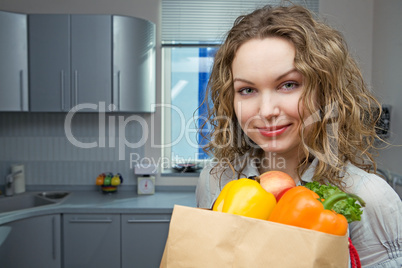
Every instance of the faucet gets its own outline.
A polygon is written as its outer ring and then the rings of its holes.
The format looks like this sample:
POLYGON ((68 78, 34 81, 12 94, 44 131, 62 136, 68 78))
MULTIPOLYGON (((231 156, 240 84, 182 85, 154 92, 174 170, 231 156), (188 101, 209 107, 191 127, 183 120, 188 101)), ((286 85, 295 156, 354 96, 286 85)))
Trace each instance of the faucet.
POLYGON ((20 170, 13 173, 7 175, 6 178, 5 192, 5 196, 13 196, 14 192, 14 180, 15 176, 23 172, 20 170))

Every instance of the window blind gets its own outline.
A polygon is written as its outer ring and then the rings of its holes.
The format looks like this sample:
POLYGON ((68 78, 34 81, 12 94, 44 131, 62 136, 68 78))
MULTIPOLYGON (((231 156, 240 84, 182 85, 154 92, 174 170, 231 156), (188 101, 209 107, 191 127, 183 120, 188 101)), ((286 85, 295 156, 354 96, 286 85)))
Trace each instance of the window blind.
MULTIPOLYGON (((227 31, 231 28, 235 19, 240 15, 246 14, 257 8, 268 4, 277 5, 282 2, 279 0, 193 0, 162 0, 162 45, 199 44, 220 44, 223 40, 227 31)), ((318 13, 319 0, 292 0, 293 3, 302 5, 314 12, 318 13)))

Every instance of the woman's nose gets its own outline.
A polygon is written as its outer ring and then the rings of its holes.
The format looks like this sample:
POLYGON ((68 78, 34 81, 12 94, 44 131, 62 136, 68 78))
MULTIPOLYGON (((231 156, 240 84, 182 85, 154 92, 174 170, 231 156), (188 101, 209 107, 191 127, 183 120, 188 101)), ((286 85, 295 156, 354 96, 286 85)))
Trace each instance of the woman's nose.
POLYGON ((260 105, 259 110, 259 115, 263 118, 267 120, 269 120, 278 116, 279 116, 280 112, 280 105, 279 100, 276 96, 275 98, 275 93, 269 92, 262 94, 259 105, 260 105))

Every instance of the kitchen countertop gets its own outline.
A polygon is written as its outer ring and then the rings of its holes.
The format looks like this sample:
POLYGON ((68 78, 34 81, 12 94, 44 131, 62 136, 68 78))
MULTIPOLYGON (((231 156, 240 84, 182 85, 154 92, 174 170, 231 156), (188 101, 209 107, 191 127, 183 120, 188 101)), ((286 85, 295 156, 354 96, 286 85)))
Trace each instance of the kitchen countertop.
MULTIPOLYGON (((109 194, 105 194, 95 191, 72 191, 69 195, 59 202, 55 204, 48 205, 32 208, 0 213, 0 224, 4 224, 13 221, 30 217, 52 214, 75 213, 83 213, 87 214, 92 213, 124 214, 137 213, 171 213, 175 204, 179 205, 195 207, 195 192, 180 191, 176 192, 171 191, 161 192, 157 192, 152 195, 138 195, 130 191, 125 191, 109 194)), ((22 193, 25 194, 31 194, 34 192, 22 193)), ((0 198, 13 198, 1 196, 0 198)))

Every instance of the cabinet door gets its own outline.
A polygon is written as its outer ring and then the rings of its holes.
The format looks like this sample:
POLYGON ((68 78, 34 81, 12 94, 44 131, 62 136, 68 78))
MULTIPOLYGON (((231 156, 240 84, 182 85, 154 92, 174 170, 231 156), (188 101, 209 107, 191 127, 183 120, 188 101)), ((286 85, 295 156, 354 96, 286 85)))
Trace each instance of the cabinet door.
POLYGON ((155 31, 155 25, 148 21, 137 18, 121 16, 113 16, 113 75, 114 79, 113 90, 113 102, 119 111, 142 112, 152 112, 156 109, 151 105, 155 104, 155 31))
POLYGON ((159 267, 163 253, 168 234, 171 214, 137 214, 133 215, 122 215, 122 267, 127 268, 131 267, 148 268, 159 267))
POLYGON ((108 15, 71 15, 71 26, 72 70, 72 85, 73 101, 74 105, 83 104, 94 104, 99 105, 100 102, 105 102, 106 107, 111 104, 112 92, 112 16, 108 15))
POLYGON ((27 36, 27 19, 26 15, 0 11, 0 111, 28 111, 28 59, 27 36))
POLYGON ((70 105, 70 15, 33 14, 35 15, 29 15, 29 59, 30 81, 30 111, 67 111, 71 108, 70 105))
POLYGON ((64 242, 63 246, 64 268, 101 268, 120 267, 121 262, 120 259, 120 215, 96 214, 89 215, 79 214, 65 214, 63 217, 63 236, 64 242))
POLYGON ((60 229, 60 215, 48 215, 46 216, 39 216, 8 223, 0 226, 0 235, 2 242, 0 245, 0 266, 10 268, 38 267, 55 268, 61 267, 61 247, 60 242, 61 238, 60 229))

